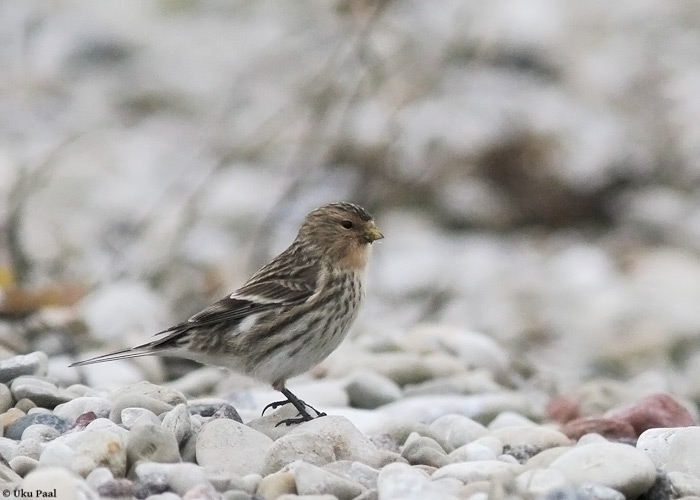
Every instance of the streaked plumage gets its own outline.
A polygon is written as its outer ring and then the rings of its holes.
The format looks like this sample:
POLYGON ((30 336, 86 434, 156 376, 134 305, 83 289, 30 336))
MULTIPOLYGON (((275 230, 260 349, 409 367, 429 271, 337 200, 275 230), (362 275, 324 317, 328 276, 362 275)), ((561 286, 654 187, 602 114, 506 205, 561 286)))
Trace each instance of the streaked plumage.
POLYGON ((366 210, 352 203, 333 203, 318 208, 306 216, 293 243, 282 253, 254 274, 247 283, 233 293, 196 314, 186 321, 158 333, 156 340, 131 348, 77 362, 70 366, 75 366, 148 355, 163 355, 184 357, 207 364, 223 366, 266 382, 284 394, 287 400, 270 404, 273 408, 287 402, 294 404, 301 416, 283 422, 289 424, 314 418, 305 410, 309 407, 285 388, 286 380, 306 371, 326 358, 343 340, 356 316, 364 295, 363 278, 371 243, 383 236, 366 210))

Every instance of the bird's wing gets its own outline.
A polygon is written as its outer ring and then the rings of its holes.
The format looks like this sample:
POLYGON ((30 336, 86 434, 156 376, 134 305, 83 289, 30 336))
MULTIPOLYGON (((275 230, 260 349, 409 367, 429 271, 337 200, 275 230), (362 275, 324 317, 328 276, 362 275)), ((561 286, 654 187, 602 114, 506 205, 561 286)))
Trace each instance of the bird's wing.
POLYGON ((186 322, 178 326, 196 327, 239 320, 256 313, 282 306, 300 303, 306 300, 314 294, 317 288, 319 273, 319 266, 315 264, 301 268, 295 269, 294 274, 286 277, 281 277, 276 273, 264 274, 258 273, 254 279, 230 295, 206 308, 193 316, 186 322))

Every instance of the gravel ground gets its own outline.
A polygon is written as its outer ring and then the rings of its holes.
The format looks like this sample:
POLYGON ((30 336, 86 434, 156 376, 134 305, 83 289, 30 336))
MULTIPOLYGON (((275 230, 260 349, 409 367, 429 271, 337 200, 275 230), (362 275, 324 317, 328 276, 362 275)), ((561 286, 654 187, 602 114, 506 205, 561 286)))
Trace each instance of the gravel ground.
POLYGON ((371 499, 530 498, 679 498, 700 496, 698 405, 700 401, 700 182, 698 100, 700 93, 700 21, 696 1, 507 0, 422 2, 196 0, 192 1, 46 2, 0 2, 0 460, 0 490, 81 498, 371 499), (153 357, 71 369, 74 360, 134 345, 226 294, 288 244, 303 214, 326 201, 353 200, 370 209, 385 236, 371 260, 366 306, 342 348, 289 387, 329 416, 291 427, 274 425, 291 414, 286 406, 260 416, 264 406, 280 397, 270 388, 215 368, 153 357))

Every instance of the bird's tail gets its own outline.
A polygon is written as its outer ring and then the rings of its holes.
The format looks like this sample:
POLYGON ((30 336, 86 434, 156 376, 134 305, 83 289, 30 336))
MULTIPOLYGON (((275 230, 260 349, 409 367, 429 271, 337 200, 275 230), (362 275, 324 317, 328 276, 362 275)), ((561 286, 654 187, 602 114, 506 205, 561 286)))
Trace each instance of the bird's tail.
POLYGON ((162 354, 163 352, 168 350, 160 346, 160 341, 150 342, 134 347, 121 350, 72 363, 70 367, 82 366, 91 364, 131 358, 151 355, 162 354))

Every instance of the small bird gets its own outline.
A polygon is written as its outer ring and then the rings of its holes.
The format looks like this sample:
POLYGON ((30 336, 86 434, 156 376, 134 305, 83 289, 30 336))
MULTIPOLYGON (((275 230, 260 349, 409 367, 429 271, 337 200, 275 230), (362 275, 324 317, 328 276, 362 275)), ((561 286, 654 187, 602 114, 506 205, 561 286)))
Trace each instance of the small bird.
POLYGON ((325 415, 301 400, 286 388, 286 381, 318 364, 340 345, 356 317, 364 295, 363 280, 372 242, 384 237, 368 212, 356 204, 341 202, 323 205, 309 213, 303 221, 296 237, 289 247, 253 275, 242 287, 183 322, 155 334, 158 339, 134 347, 76 362, 70 366, 75 366, 150 355, 162 355, 188 358, 202 363, 222 366, 265 382, 284 395, 287 399, 270 403, 263 411, 290 403, 298 410, 298 417, 283 420, 276 425, 300 423, 325 415), (307 409, 317 413, 314 418, 307 409))

